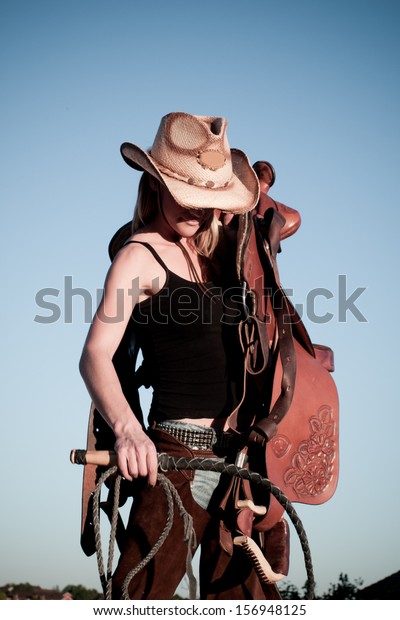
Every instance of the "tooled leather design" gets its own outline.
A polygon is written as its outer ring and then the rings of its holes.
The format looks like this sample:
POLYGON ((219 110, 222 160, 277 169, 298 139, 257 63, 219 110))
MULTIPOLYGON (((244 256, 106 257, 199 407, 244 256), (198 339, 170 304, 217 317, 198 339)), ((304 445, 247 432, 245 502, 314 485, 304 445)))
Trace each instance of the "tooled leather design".
POLYGON ((323 405, 318 410, 317 415, 311 417, 309 421, 310 429, 310 438, 299 443, 297 451, 291 459, 291 467, 287 469, 284 475, 284 482, 293 488, 298 497, 315 497, 322 494, 332 480, 336 448, 336 425, 334 421, 332 408, 327 405, 323 405))

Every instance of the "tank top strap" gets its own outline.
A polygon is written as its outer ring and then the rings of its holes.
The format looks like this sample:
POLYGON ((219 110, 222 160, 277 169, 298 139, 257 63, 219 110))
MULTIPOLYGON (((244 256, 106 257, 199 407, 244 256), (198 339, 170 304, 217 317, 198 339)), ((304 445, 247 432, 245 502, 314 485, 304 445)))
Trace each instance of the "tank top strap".
POLYGON ((136 243, 142 245, 148 249, 155 259, 167 273, 169 273, 169 269, 161 258, 156 251, 149 243, 135 240, 127 240, 123 245, 123 247, 127 245, 132 243, 136 243))

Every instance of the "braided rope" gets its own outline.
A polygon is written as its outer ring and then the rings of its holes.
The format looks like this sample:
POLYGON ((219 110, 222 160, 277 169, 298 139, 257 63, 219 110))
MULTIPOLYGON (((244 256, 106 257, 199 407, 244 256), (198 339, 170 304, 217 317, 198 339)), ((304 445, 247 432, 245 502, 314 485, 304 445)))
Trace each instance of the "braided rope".
POLYGON ((122 476, 118 475, 116 478, 114 488, 114 497, 112 514, 111 523, 111 529, 109 541, 108 555, 107 572, 107 591, 106 593, 107 599, 111 600, 112 595, 111 591, 112 581, 111 583, 112 568, 114 556, 115 544, 115 538, 117 529, 117 525, 119 514, 119 505, 120 491, 122 476))
MULTIPOLYGON (((267 478, 245 468, 240 468, 234 464, 226 463, 207 458, 177 458, 163 453, 158 455, 160 472, 184 469, 214 471, 245 479, 262 486, 272 494, 284 508, 290 519, 299 537, 303 553, 307 577, 306 595, 308 600, 314 598, 315 582, 310 549, 306 533, 301 520, 287 496, 267 478)), ((147 556, 127 574, 123 584, 123 596, 125 600, 129 600, 128 588, 132 579, 155 555, 163 544, 171 529, 173 521, 173 506, 175 501, 181 515, 185 522, 185 541, 188 545, 188 558, 187 565, 192 599, 196 588, 194 577, 189 559, 192 550, 196 545, 192 520, 191 516, 187 513, 175 488, 165 476, 158 474, 157 480, 163 488, 167 498, 168 510, 167 522, 158 540, 147 556)), ((106 479, 115 474, 118 469, 115 465, 101 475, 94 491, 93 508, 93 521, 95 536, 96 553, 100 578, 106 598, 111 600, 111 579, 113 552, 115 544, 116 526, 118 514, 120 477, 118 475, 119 482, 115 484, 113 509, 109 547, 109 558, 107 568, 107 575, 105 577, 103 557, 101 547, 100 522, 100 496, 101 488, 106 479)))
POLYGON ((129 593, 129 585, 136 574, 139 573, 156 554, 164 543, 172 527, 173 524, 174 500, 177 505, 180 515, 184 520, 184 541, 188 546, 187 569, 190 565, 189 573, 190 593, 191 598, 196 598, 196 582, 191 567, 191 550, 195 545, 195 537, 192 517, 187 512, 184 507, 181 499, 174 485, 163 474, 158 474, 157 479, 164 491, 166 496, 168 507, 168 514, 166 524, 158 540, 146 557, 135 567, 126 576, 122 586, 123 600, 130 600, 129 593))
POLYGON ((113 555, 115 546, 116 525, 118 514, 120 483, 122 477, 118 474, 114 489, 114 494, 113 513, 111 523, 111 529, 109 543, 109 556, 107 566, 107 574, 105 574, 101 541, 100 520, 100 498, 102 486, 106 480, 117 473, 119 467, 115 466, 105 471, 100 477, 96 485, 93 497, 93 525, 94 529, 96 553, 99 575, 101 583, 106 599, 111 599, 111 579, 113 555), (115 518, 115 506, 117 506, 117 513, 115 518), (117 479, 119 482, 117 486, 117 479))
POLYGON ((156 543, 144 559, 127 574, 122 586, 122 594, 124 600, 130 600, 128 590, 130 583, 136 574, 141 571, 156 554, 159 550, 166 539, 173 525, 173 498, 170 487, 166 484, 167 480, 166 477, 159 474, 157 480, 164 490, 167 500, 168 512, 166 524, 157 542, 156 543))
POLYGON ((167 471, 173 469, 201 469, 209 471, 213 471, 239 477, 261 485, 273 495, 283 507, 291 520, 299 537, 303 553, 307 576, 307 587, 306 592, 308 600, 314 598, 315 581, 313 571, 311 553, 306 533, 300 518, 290 501, 280 488, 273 484, 269 479, 262 476, 245 468, 239 468, 234 464, 228 464, 223 462, 205 458, 195 458, 189 459, 184 457, 176 458, 163 453, 159 455, 159 468, 163 471, 167 471))
MULTIPOLYGON (((146 557, 127 574, 122 586, 123 600, 130 600, 128 591, 130 583, 136 574, 146 566, 157 553, 166 539, 173 525, 174 507, 175 501, 180 515, 184 521, 184 541, 188 546, 188 553, 186 566, 189 579, 190 593, 191 598, 196 598, 196 582, 191 563, 191 549, 196 548, 196 538, 191 515, 185 509, 181 499, 174 485, 162 474, 158 474, 157 480, 164 491, 166 496, 168 511, 166 524, 158 540, 146 557)), ((100 477, 96 485, 93 500, 93 522, 95 537, 96 554, 100 579, 106 600, 112 600, 112 572, 118 516, 121 480, 121 475, 116 476, 114 487, 113 509, 110 523, 111 524, 108 551, 107 573, 105 573, 101 540, 100 519, 100 499, 102 487, 106 480, 117 473, 118 467, 114 466, 105 471, 100 477)))

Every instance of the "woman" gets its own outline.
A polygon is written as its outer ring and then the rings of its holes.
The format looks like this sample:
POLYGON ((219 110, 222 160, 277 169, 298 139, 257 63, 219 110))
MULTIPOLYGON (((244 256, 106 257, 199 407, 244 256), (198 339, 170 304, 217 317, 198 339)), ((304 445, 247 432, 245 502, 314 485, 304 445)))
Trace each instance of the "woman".
MULTIPOLYGON (((133 223, 133 233, 116 256, 106 279, 104 295, 89 332, 80 363, 81 373, 96 407, 114 432, 119 471, 125 479, 139 481, 127 532, 126 541, 113 580, 113 598, 121 598, 125 577, 155 544, 165 524, 167 509, 162 489, 157 484, 157 451, 179 456, 203 456, 225 458, 235 447, 228 430, 227 418, 237 403, 236 382, 237 358, 232 358, 232 344, 229 337, 229 315, 221 287, 221 266, 214 259, 221 227, 214 212, 231 214, 248 212, 256 206, 259 196, 258 180, 244 153, 228 147, 225 119, 173 113, 163 118, 151 150, 147 152, 130 143, 122 144, 121 153, 131 167, 143 171, 133 223), (113 363, 114 355, 127 329, 133 329, 143 353, 145 371, 154 390, 147 431, 142 425, 124 394, 113 363), (122 317, 118 322, 107 317, 122 317)), ((244 557, 224 555, 219 545, 218 495, 215 491, 219 478, 216 473, 170 472, 168 476, 177 489, 187 512, 192 516, 198 544, 202 542, 200 577, 202 598, 246 598, 254 576, 244 557)), ((182 520, 176 512, 172 531, 152 562, 130 582, 129 597, 135 599, 167 599, 172 597, 186 569, 186 549, 182 520)))

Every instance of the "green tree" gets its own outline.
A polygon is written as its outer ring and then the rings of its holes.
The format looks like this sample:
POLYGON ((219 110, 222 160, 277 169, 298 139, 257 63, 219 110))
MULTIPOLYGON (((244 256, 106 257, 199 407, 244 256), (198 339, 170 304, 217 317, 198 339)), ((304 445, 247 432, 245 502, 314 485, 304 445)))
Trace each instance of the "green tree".
POLYGON ((70 593, 74 601, 75 600, 99 600, 103 599, 103 595, 98 592, 97 590, 93 589, 89 589, 80 584, 76 585, 69 585, 62 589, 62 593, 70 593))
POLYGON ((364 581, 360 579, 356 579, 354 583, 350 582, 347 574, 341 573, 340 572, 338 584, 331 584, 328 590, 328 592, 323 594, 321 598, 327 600, 354 600, 357 598, 357 594, 364 581))
POLYGON ((279 591, 282 598, 282 599, 287 600, 299 600, 303 598, 300 594, 299 590, 296 586, 289 582, 283 582, 283 584, 279 587, 279 591))
MULTIPOLYGON (((315 596, 315 598, 321 600, 355 600, 362 584, 364 580, 358 579, 351 583, 346 573, 340 573, 337 584, 330 584, 329 590, 320 596, 315 596)), ((305 583, 302 589, 302 594, 297 587, 289 582, 283 582, 279 589, 282 599, 287 600, 302 600, 306 599, 307 588, 305 583)))

